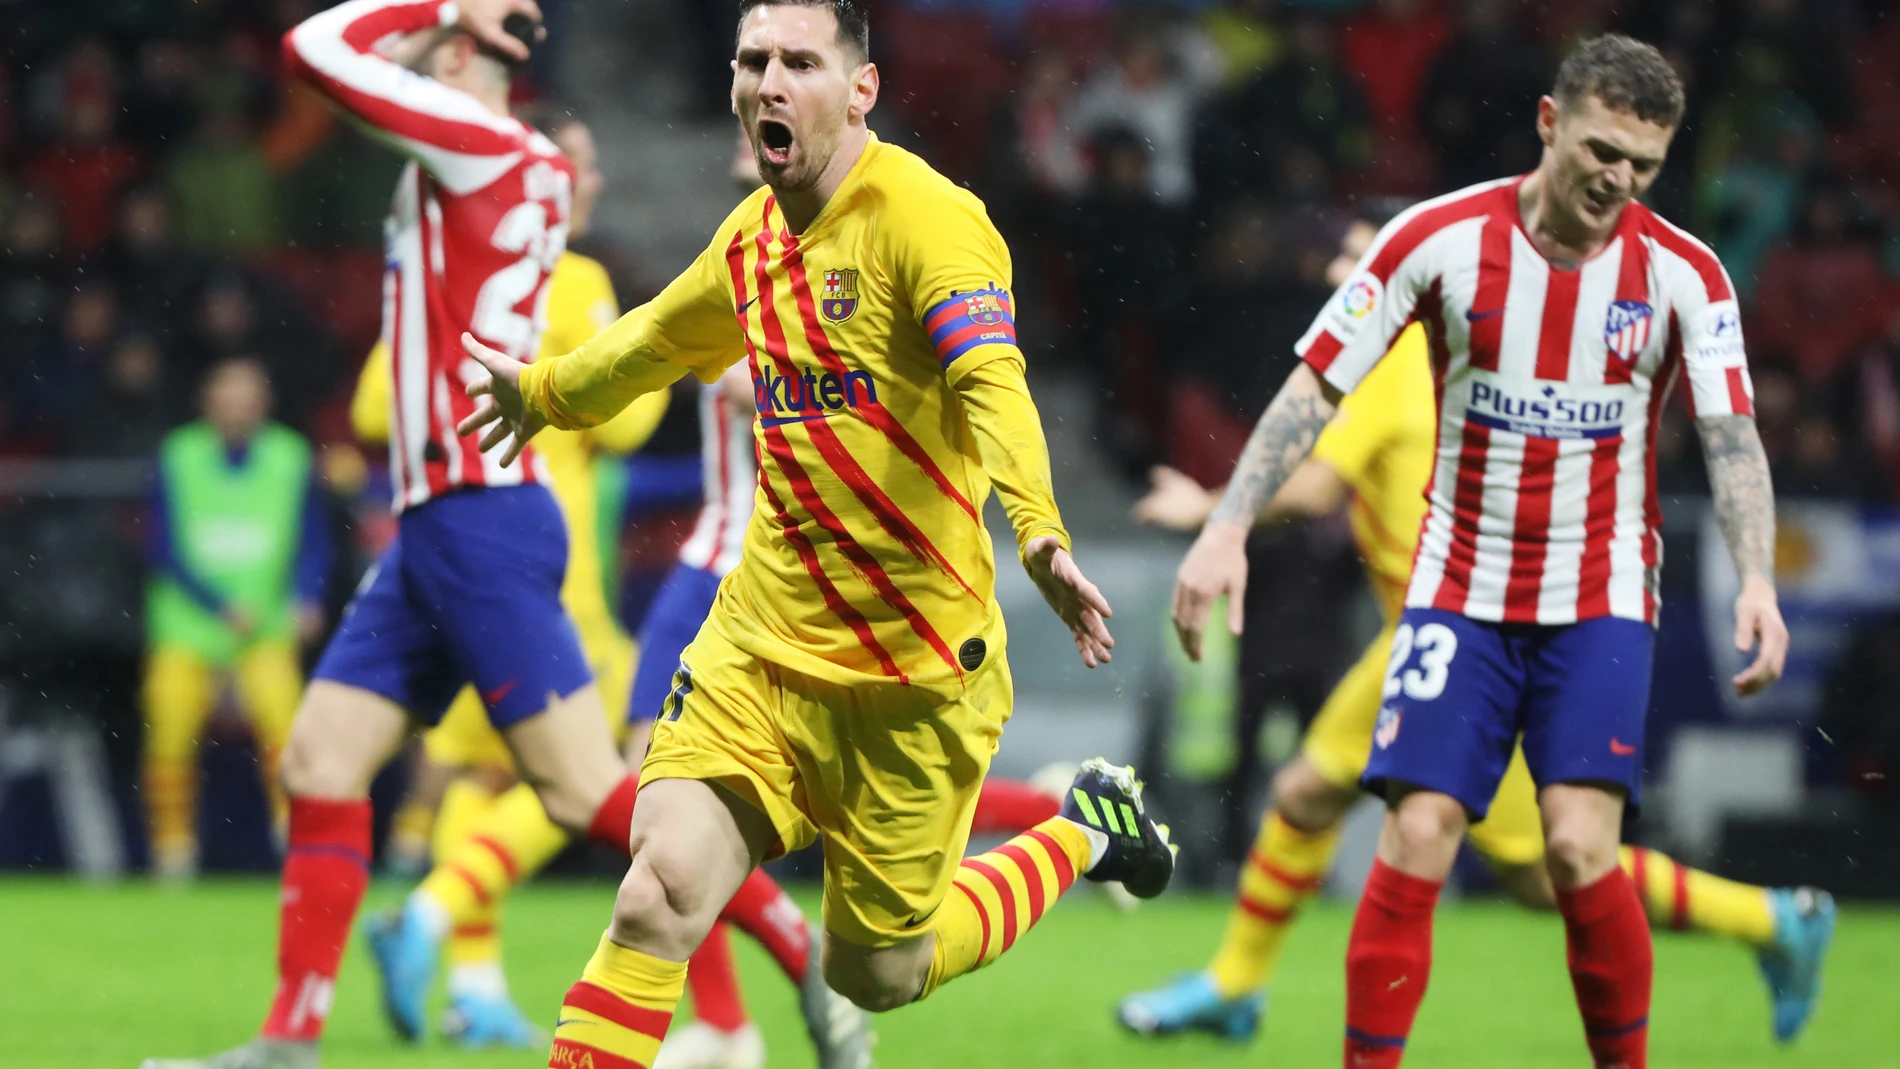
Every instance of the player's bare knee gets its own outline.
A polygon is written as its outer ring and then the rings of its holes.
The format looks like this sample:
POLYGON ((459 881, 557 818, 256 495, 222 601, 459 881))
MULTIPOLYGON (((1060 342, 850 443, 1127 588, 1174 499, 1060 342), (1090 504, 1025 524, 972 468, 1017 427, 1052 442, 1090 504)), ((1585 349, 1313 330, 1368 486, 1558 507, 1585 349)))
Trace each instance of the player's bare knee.
POLYGON ((1559 823, 1549 830, 1546 846, 1546 864, 1551 880, 1557 887, 1568 889, 1584 886, 1607 874, 1618 864, 1617 845, 1614 836, 1603 834, 1593 826, 1585 824, 1570 825, 1559 823))
POLYGON ((827 985, 834 991, 867 1012, 886 1012, 914 1002, 921 993, 931 956, 906 954, 896 947, 883 952, 832 952, 837 943, 828 940, 822 964, 827 985))
POLYGON ((1461 803, 1447 795, 1420 791, 1406 796, 1393 811, 1395 827, 1401 842, 1414 849, 1431 849, 1459 841, 1467 830, 1468 822, 1461 803))
POLYGON ((704 894, 692 877, 690 867, 673 863, 660 851, 636 848, 616 895, 610 935, 614 942, 661 956, 682 960, 696 949, 711 926, 711 917, 701 917, 704 894))
POLYGON ((1282 768, 1273 781, 1272 795, 1274 808, 1287 823, 1300 830, 1312 834, 1323 832, 1337 825, 1356 799, 1358 792, 1343 790, 1326 781, 1310 763, 1300 757, 1282 768))
POLYGON ((286 793, 293 796, 334 798, 357 797, 366 791, 366 784, 358 785, 363 776, 348 768, 344 753, 332 737, 309 728, 294 725, 281 755, 279 777, 286 793))

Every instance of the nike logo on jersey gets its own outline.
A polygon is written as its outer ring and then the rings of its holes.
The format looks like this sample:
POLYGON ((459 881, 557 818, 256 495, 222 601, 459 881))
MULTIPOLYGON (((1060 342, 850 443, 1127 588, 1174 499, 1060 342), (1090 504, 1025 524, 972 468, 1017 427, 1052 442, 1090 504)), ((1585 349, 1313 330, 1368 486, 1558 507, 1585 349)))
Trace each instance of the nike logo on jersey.
POLYGON ((742 304, 738 306, 737 313, 743 315, 752 305, 756 303, 759 298, 755 295, 742 304))
POLYGON ((485 704, 493 706, 505 699, 515 688, 518 682, 518 678, 511 678, 491 690, 483 692, 481 696, 485 704))
POLYGON ((1481 312, 1473 309, 1466 312, 1466 317, 1469 322, 1477 322, 1497 316, 1502 315, 1503 309, 1499 309, 1481 312))
POLYGON ((1635 746, 1622 743, 1617 738, 1613 737, 1608 744, 1613 755, 1625 757, 1634 755, 1638 750, 1635 746))

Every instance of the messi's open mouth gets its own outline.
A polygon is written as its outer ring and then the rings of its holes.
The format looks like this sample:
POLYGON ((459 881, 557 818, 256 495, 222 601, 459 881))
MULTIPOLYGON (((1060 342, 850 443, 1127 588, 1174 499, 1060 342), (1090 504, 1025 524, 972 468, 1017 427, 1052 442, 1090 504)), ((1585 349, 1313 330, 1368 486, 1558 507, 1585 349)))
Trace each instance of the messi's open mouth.
POLYGON ((775 165, 783 165, 788 162, 790 150, 794 140, 792 130, 785 124, 775 120, 761 120, 759 137, 762 153, 768 163, 775 165))

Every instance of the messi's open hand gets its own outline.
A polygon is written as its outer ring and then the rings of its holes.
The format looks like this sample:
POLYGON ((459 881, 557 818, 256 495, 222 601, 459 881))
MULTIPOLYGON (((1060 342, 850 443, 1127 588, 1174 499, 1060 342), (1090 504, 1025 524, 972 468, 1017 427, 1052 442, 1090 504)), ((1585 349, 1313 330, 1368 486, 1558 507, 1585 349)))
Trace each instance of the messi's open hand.
POLYGON ((1774 587, 1762 576, 1755 574, 1745 579, 1735 604, 1736 627, 1734 638, 1736 650, 1742 653, 1755 652, 1755 660, 1731 680, 1737 696, 1746 697, 1763 691, 1782 676, 1790 641, 1789 632, 1780 612, 1774 587))
POLYGON ((1110 651, 1115 643, 1104 622, 1113 612, 1097 587, 1083 575, 1070 554, 1053 534, 1030 539, 1025 547, 1024 560, 1028 572, 1046 601, 1068 627, 1085 665, 1092 668, 1111 661, 1110 651))
POLYGON ((462 336, 463 349, 488 373, 467 386, 466 395, 477 399, 477 409, 457 425, 457 434, 467 436, 485 427, 489 428, 478 442, 484 453, 507 440, 508 445, 499 462, 505 467, 513 463, 536 433, 545 426, 544 422, 526 409, 519 386, 520 375, 526 365, 482 344, 466 331, 462 336))
POLYGON ((1172 620, 1183 649, 1191 660, 1198 662, 1202 658, 1204 634, 1212 607, 1224 595, 1227 599, 1228 628, 1236 637, 1241 633, 1243 622, 1242 607, 1248 571, 1245 549, 1248 529, 1232 522, 1214 520, 1205 526, 1179 568, 1172 602, 1172 620))

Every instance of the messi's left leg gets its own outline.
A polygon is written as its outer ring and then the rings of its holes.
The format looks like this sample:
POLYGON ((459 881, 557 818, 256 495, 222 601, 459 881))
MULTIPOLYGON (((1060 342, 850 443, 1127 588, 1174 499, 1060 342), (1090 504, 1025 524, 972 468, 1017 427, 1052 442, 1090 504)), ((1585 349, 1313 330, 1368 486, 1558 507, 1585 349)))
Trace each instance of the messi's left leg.
POLYGON ((806 679, 789 688, 787 717, 812 820, 826 837, 825 974, 832 988, 867 1010, 889 1010, 926 996, 946 981, 996 960, 1081 876, 1124 878, 1145 898, 1161 892, 1172 872, 1172 852, 1141 808, 1140 789, 1129 771, 1091 760, 1078 775, 1064 809, 989 853, 963 859, 986 772, 998 745, 1012 698, 1008 665, 1000 656, 966 675, 962 690, 949 696, 898 686, 848 688, 806 679))

